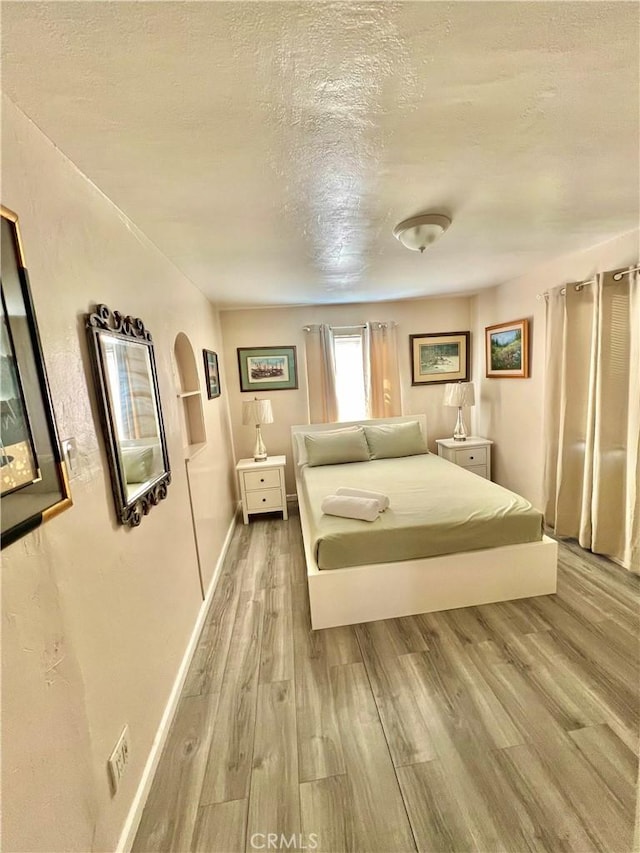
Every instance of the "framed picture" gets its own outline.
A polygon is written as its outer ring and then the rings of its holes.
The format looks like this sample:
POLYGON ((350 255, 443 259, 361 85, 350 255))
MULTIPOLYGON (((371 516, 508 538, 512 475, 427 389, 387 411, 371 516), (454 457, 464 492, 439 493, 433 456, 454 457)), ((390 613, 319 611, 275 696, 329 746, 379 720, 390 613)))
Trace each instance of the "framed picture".
POLYGON ((495 325, 485 328, 486 374, 487 378, 528 378, 529 374, 528 348, 529 344, 529 322, 527 318, 515 321, 495 325))
POLYGON ((17 216, 2 206, 1 213, 0 340, 0 487, 2 547, 6 546, 72 505, 66 471, 61 452, 20 237, 17 216))
POLYGON ((203 349, 203 355, 204 359, 206 383, 208 399, 213 399, 219 397, 221 393, 220 381, 219 377, 218 356, 214 351, 203 349))
POLYGON ((288 390, 298 388, 296 356, 296 346, 285 347, 237 348, 241 391, 245 392, 258 391, 288 390))
POLYGON ((464 381, 468 381, 470 373, 470 331, 416 334, 410 336, 410 351, 412 370, 412 385, 437 384, 464 381))

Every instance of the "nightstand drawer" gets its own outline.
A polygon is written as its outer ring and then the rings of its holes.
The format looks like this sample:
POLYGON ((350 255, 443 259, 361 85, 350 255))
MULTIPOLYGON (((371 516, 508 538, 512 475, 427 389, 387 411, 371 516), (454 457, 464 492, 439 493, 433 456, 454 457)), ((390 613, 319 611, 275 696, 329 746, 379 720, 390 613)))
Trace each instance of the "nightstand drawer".
POLYGON ((460 466, 466 467, 486 465, 487 457, 487 452, 486 447, 478 447, 474 448, 455 450, 455 463, 460 466))
POLYGON ((243 473, 244 482, 246 490, 262 490, 280 487, 280 474, 279 469, 268 469, 263 471, 247 471, 243 473))
POLYGON ((487 439, 472 436, 465 442, 458 442, 453 439, 435 439, 438 446, 438 455, 469 471, 491 481, 491 449, 493 442, 487 439))
POLYGON ((265 489, 247 492, 246 497, 248 511, 265 510, 273 508, 282 509, 282 492, 280 488, 275 489, 265 489))
POLYGON ((482 477, 488 480, 488 473, 486 464, 479 466, 464 466, 465 470, 469 471, 482 477))

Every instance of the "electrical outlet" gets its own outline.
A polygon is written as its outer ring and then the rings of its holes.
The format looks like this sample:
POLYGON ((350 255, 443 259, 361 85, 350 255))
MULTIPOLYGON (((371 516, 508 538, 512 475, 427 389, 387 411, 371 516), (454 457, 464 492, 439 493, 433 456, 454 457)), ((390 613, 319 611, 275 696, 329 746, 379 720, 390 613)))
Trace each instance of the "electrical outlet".
POLYGON ((111 755, 108 760, 108 766, 113 795, 117 792, 121 780, 128 765, 130 752, 129 747, 129 735, 128 726, 125 726, 111 755))

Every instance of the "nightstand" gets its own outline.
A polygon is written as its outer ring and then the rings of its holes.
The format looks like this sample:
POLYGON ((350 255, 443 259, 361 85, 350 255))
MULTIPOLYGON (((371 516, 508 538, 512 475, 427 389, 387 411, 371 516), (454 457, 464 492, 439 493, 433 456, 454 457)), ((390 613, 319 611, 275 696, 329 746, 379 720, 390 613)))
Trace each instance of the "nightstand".
POLYGON ((244 524, 248 524, 250 514, 278 511, 282 511, 284 520, 288 519, 285 483, 285 475, 286 455, 269 457, 263 461, 256 462, 252 459, 240 459, 235 467, 238 472, 244 524))
POLYGON ((484 438, 471 436, 464 441, 457 441, 451 438, 435 440, 438 446, 438 455, 462 467, 487 479, 491 479, 491 449, 492 441, 484 438))

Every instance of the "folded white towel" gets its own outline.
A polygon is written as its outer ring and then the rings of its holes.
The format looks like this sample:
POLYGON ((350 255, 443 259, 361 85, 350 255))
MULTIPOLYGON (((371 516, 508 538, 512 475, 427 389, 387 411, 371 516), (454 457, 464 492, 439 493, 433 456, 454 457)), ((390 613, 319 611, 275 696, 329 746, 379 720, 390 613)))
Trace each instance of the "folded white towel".
POLYGON ((375 491, 370 491, 344 487, 339 487, 336 491, 336 495, 342 495, 373 499, 377 501, 378 505, 378 511, 381 512, 388 508, 390 502, 389 497, 382 493, 375 491))
POLYGON ((341 495, 330 495, 323 499, 321 507, 323 513, 341 517, 357 519, 371 522, 378 518, 378 503, 376 500, 351 496, 341 495))

